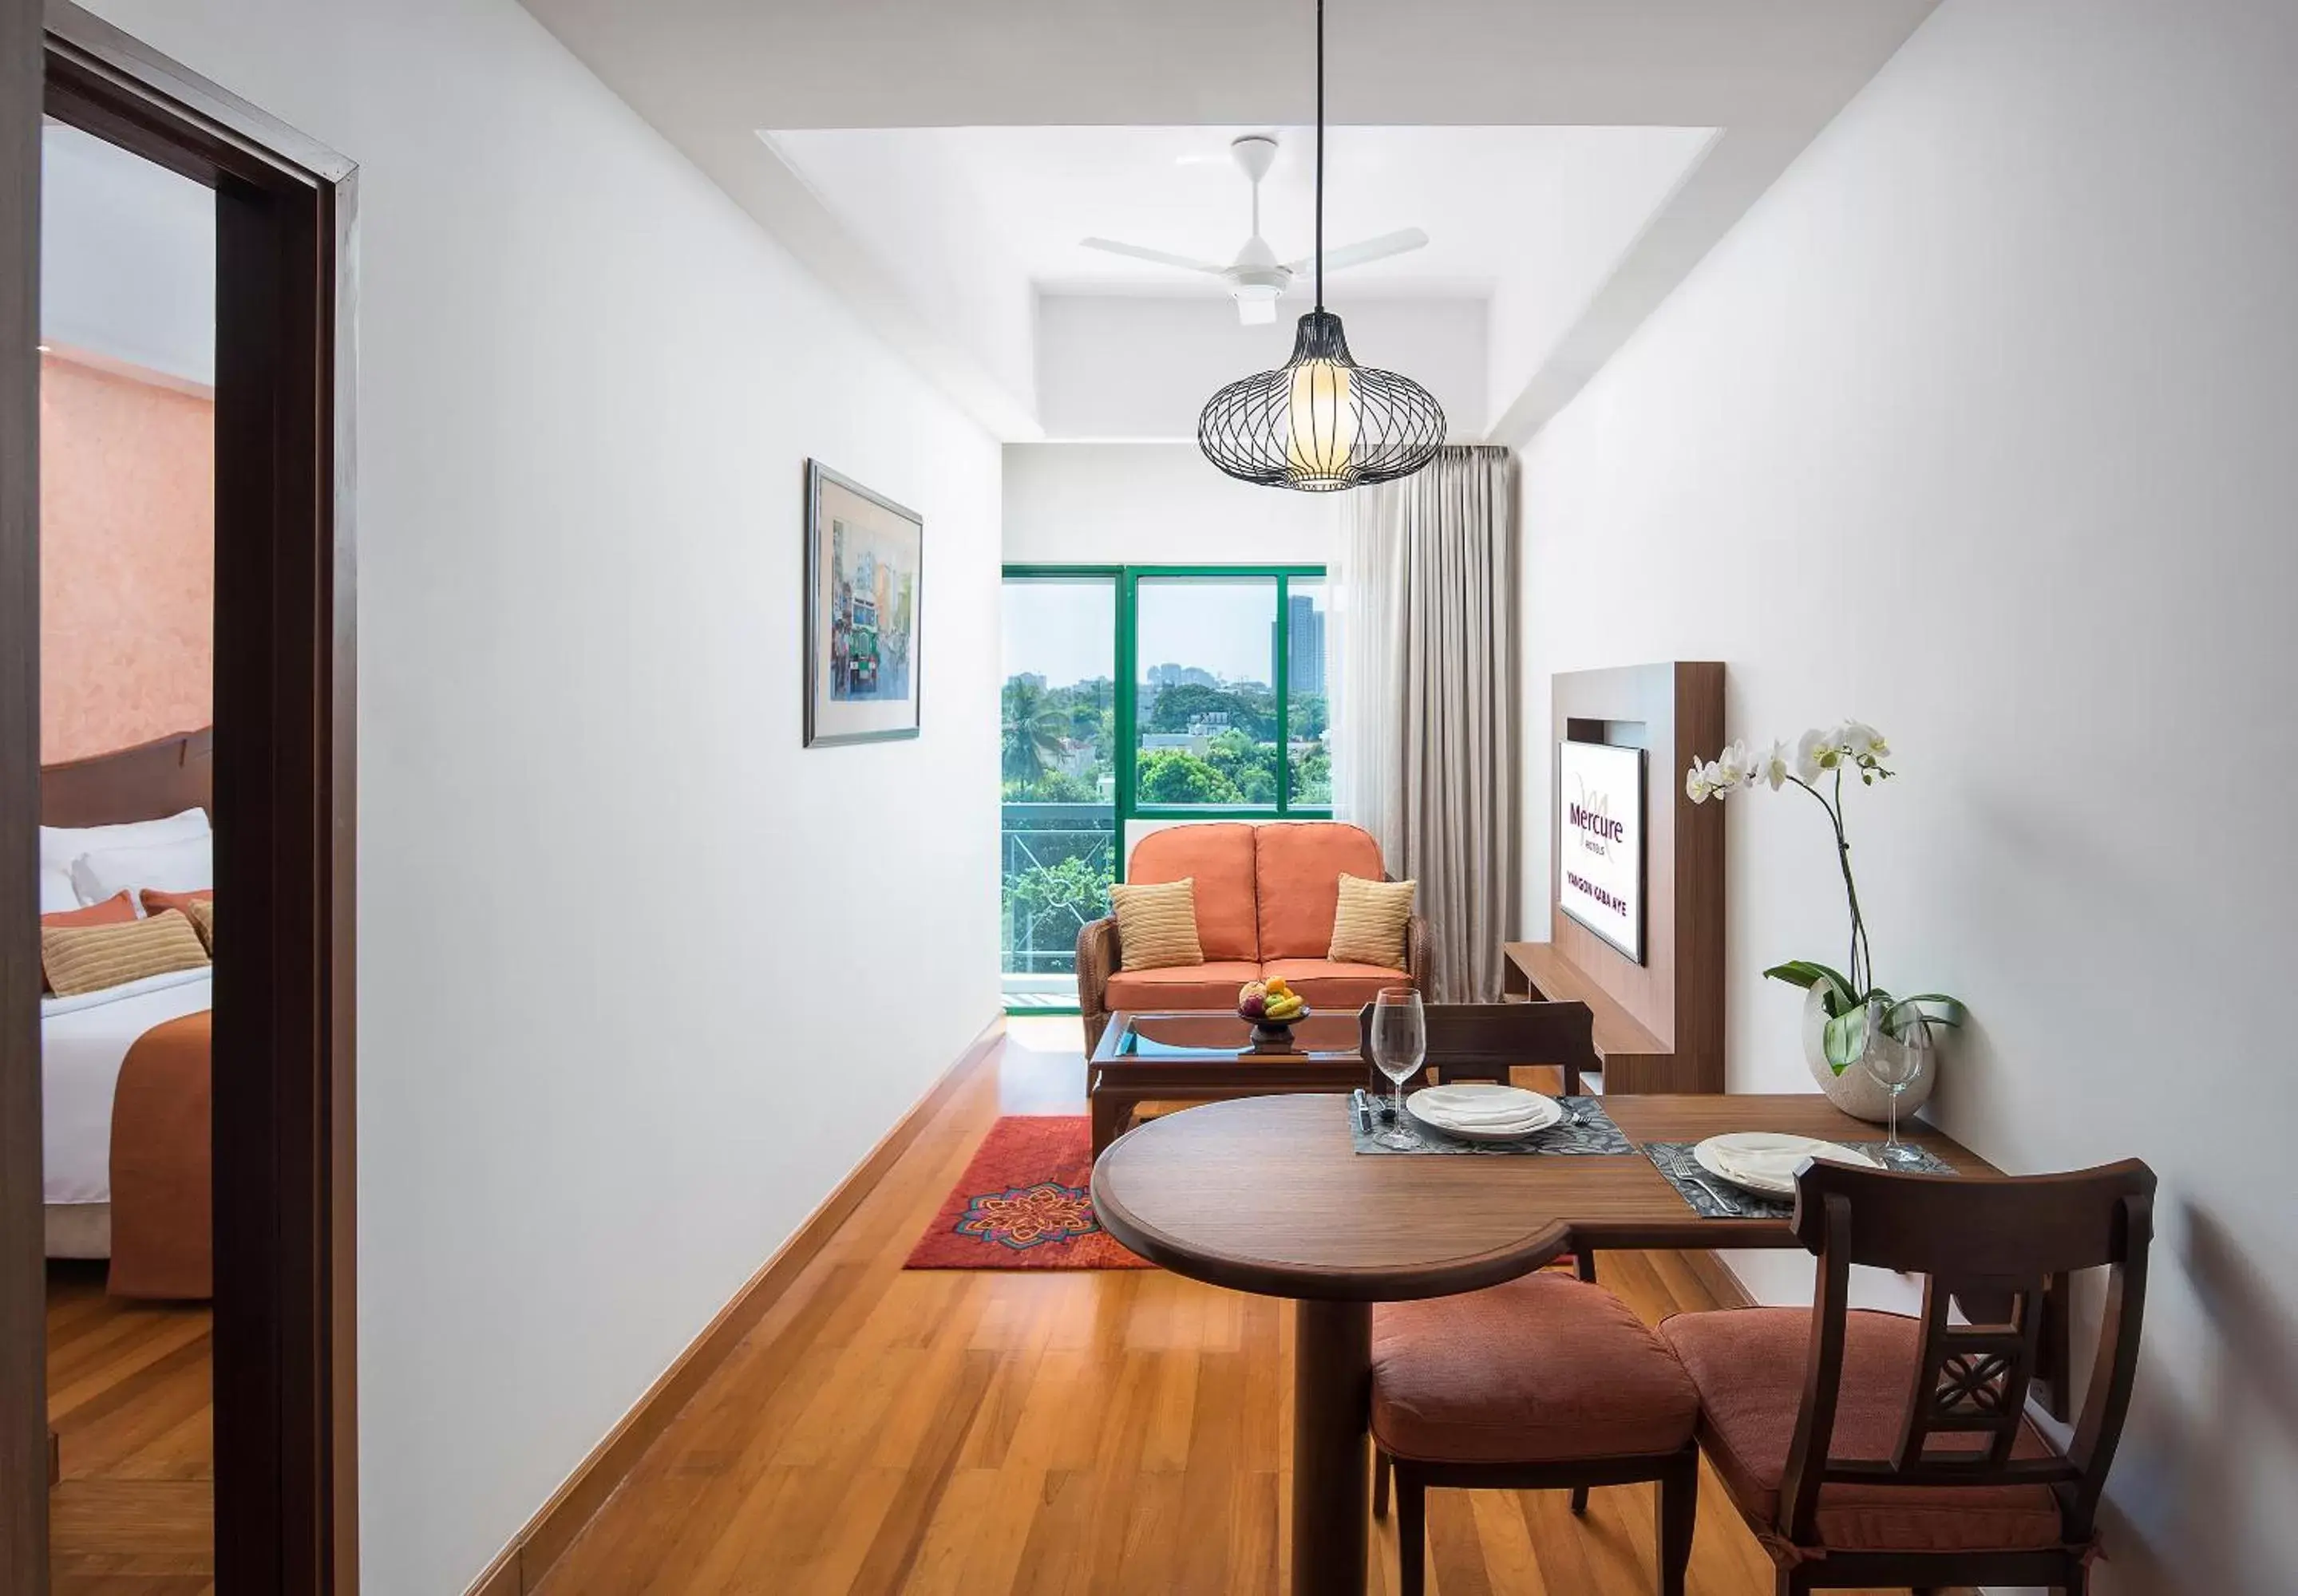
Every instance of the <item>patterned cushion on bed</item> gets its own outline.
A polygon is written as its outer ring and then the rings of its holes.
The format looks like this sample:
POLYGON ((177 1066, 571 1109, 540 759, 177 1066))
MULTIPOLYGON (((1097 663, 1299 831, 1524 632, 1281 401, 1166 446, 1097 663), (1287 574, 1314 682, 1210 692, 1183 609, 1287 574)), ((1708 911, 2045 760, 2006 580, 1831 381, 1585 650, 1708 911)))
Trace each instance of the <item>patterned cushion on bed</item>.
MULTIPOLYGON (((100 902, 78 909, 45 913, 39 917, 42 927, 131 924, 139 917, 129 893, 123 891, 100 902)), ((44 970, 43 991, 50 991, 44 970)))
POLYGON ((161 974, 203 967, 210 962, 208 952, 186 915, 171 908, 152 917, 122 924, 42 927, 43 966, 51 989, 59 997, 76 996, 161 974))
POLYGON ((212 922, 213 893, 209 890, 184 893, 173 893, 147 888, 139 893, 145 915, 156 915, 168 909, 179 909, 191 920, 210 956, 213 958, 212 922))

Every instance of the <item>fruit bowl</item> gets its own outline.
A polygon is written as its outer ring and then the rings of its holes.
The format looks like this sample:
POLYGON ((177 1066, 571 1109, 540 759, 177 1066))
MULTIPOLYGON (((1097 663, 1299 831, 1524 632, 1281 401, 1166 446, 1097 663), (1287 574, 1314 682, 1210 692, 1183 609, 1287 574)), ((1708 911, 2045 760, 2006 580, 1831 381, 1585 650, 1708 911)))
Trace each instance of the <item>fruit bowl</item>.
POLYGON ((1238 1016, 1253 1024, 1252 1040, 1257 1051, 1289 1051, 1292 1046, 1291 1027, 1312 1013, 1304 1000, 1281 980, 1267 983, 1251 982, 1240 989, 1237 1008, 1238 1016))

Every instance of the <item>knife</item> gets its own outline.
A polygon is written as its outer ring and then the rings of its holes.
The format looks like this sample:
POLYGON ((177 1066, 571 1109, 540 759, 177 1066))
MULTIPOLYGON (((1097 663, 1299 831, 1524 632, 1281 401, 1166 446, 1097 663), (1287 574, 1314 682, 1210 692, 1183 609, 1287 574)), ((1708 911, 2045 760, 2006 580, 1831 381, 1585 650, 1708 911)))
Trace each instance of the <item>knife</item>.
POLYGON ((1352 1111, 1360 1130, 1369 1136, 1372 1129, 1370 1110, 1363 1088, 1352 1089, 1351 1100, 1352 1111))

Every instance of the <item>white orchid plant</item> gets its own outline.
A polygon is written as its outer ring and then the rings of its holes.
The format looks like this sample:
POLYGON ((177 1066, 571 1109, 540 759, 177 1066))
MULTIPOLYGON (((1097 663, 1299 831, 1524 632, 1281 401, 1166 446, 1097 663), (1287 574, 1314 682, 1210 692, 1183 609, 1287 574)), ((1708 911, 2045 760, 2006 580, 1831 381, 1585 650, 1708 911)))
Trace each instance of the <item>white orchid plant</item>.
POLYGON ((1696 805, 1764 786, 1775 792, 1792 785, 1819 802, 1832 827, 1849 911, 1850 944, 1847 973, 1814 961, 1796 960, 1769 967, 1764 975, 1820 992, 1826 1011, 1823 1051, 1838 1075, 1866 1052, 1872 1025, 1902 1041, 1934 1024, 1960 1025, 1965 1010, 1958 1000, 1936 992, 1900 998, 1873 984, 1872 958, 1854 877, 1843 813, 1844 777, 1848 770, 1866 787, 1889 780, 1896 774, 1882 763, 1892 753, 1882 735, 1863 722, 1848 721, 1828 731, 1814 728, 1802 734, 1792 750, 1778 740, 1758 753, 1735 741, 1711 761, 1694 760, 1685 777, 1685 794, 1696 805))

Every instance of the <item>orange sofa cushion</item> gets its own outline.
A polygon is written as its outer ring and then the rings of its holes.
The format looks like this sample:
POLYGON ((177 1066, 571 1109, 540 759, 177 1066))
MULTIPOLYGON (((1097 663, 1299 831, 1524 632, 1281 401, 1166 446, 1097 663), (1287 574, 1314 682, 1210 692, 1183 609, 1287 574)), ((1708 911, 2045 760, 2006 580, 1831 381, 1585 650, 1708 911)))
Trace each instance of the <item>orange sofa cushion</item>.
POLYGON ((1533 1463, 1670 1453, 1691 1441, 1699 1397, 1681 1365, 1635 1314, 1607 1289, 1557 1273, 1539 1273, 1489 1288, 1448 1297, 1375 1304, 1371 1428, 1384 1448, 1395 1455, 1434 1462, 1533 1463))
POLYGON ((1262 967, 1262 979, 1282 977, 1315 1010, 1322 1012, 1355 1011, 1372 1000, 1380 989, 1410 983, 1406 971, 1377 966, 1333 961, 1322 958, 1274 959, 1262 967))
MULTIPOLYGON (((1182 823, 1145 835, 1133 851, 1125 874, 1128 884, 1164 884, 1193 876, 1198 941, 1207 961, 1258 960, 1261 958, 1257 933, 1253 826, 1234 823, 1182 823)), ((1315 951, 1328 948, 1332 904, 1327 903, 1326 939, 1315 951)), ((1331 892, 1337 893, 1336 876, 1331 892)))
POLYGON ((1376 843, 1362 828, 1342 822, 1270 822, 1248 829, 1253 845, 1257 895, 1258 955, 1263 961, 1302 958, 1324 959, 1332 948, 1341 877, 1343 873, 1379 881, 1385 871, 1376 843))
POLYGON ((1239 988, 1247 982, 1261 978, 1261 967, 1249 960, 1230 960, 1119 972, 1109 976, 1104 991, 1104 1006, 1108 1010, 1152 1011, 1169 1009, 1235 1009, 1239 988))
MULTIPOLYGON (((1747 1308, 1674 1315, 1658 1329, 1699 1391, 1702 1446, 1742 1512, 1767 1526, 1777 1524, 1780 1494, 1800 1409, 1812 1313, 1806 1308, 1747 1308)), ((2054 1494, 2044 1485, 1980 1487, 1828 1484, 1821 1491, 1814 1524, 1824 1545, 1845 1551, 1965 1551, 2030 1549, 2061 1544, 2062 1526, 2054 1494)), ((1840 1393, 1830 1451, 1835 1460, 1888 1460, 1896 1446, 1919 1353, 1919 1321, 1902 1315, 1862 1311, 1848 1313, 1840 1393)), ((2023 1423, 2013 1457, 2038 1460, 2054 1455, 2030 1423, 2023 1423)), ((1933 1452, 1944 1451, 1955 1438, 1941 1435, 1931 1441, 1933 1452)))

